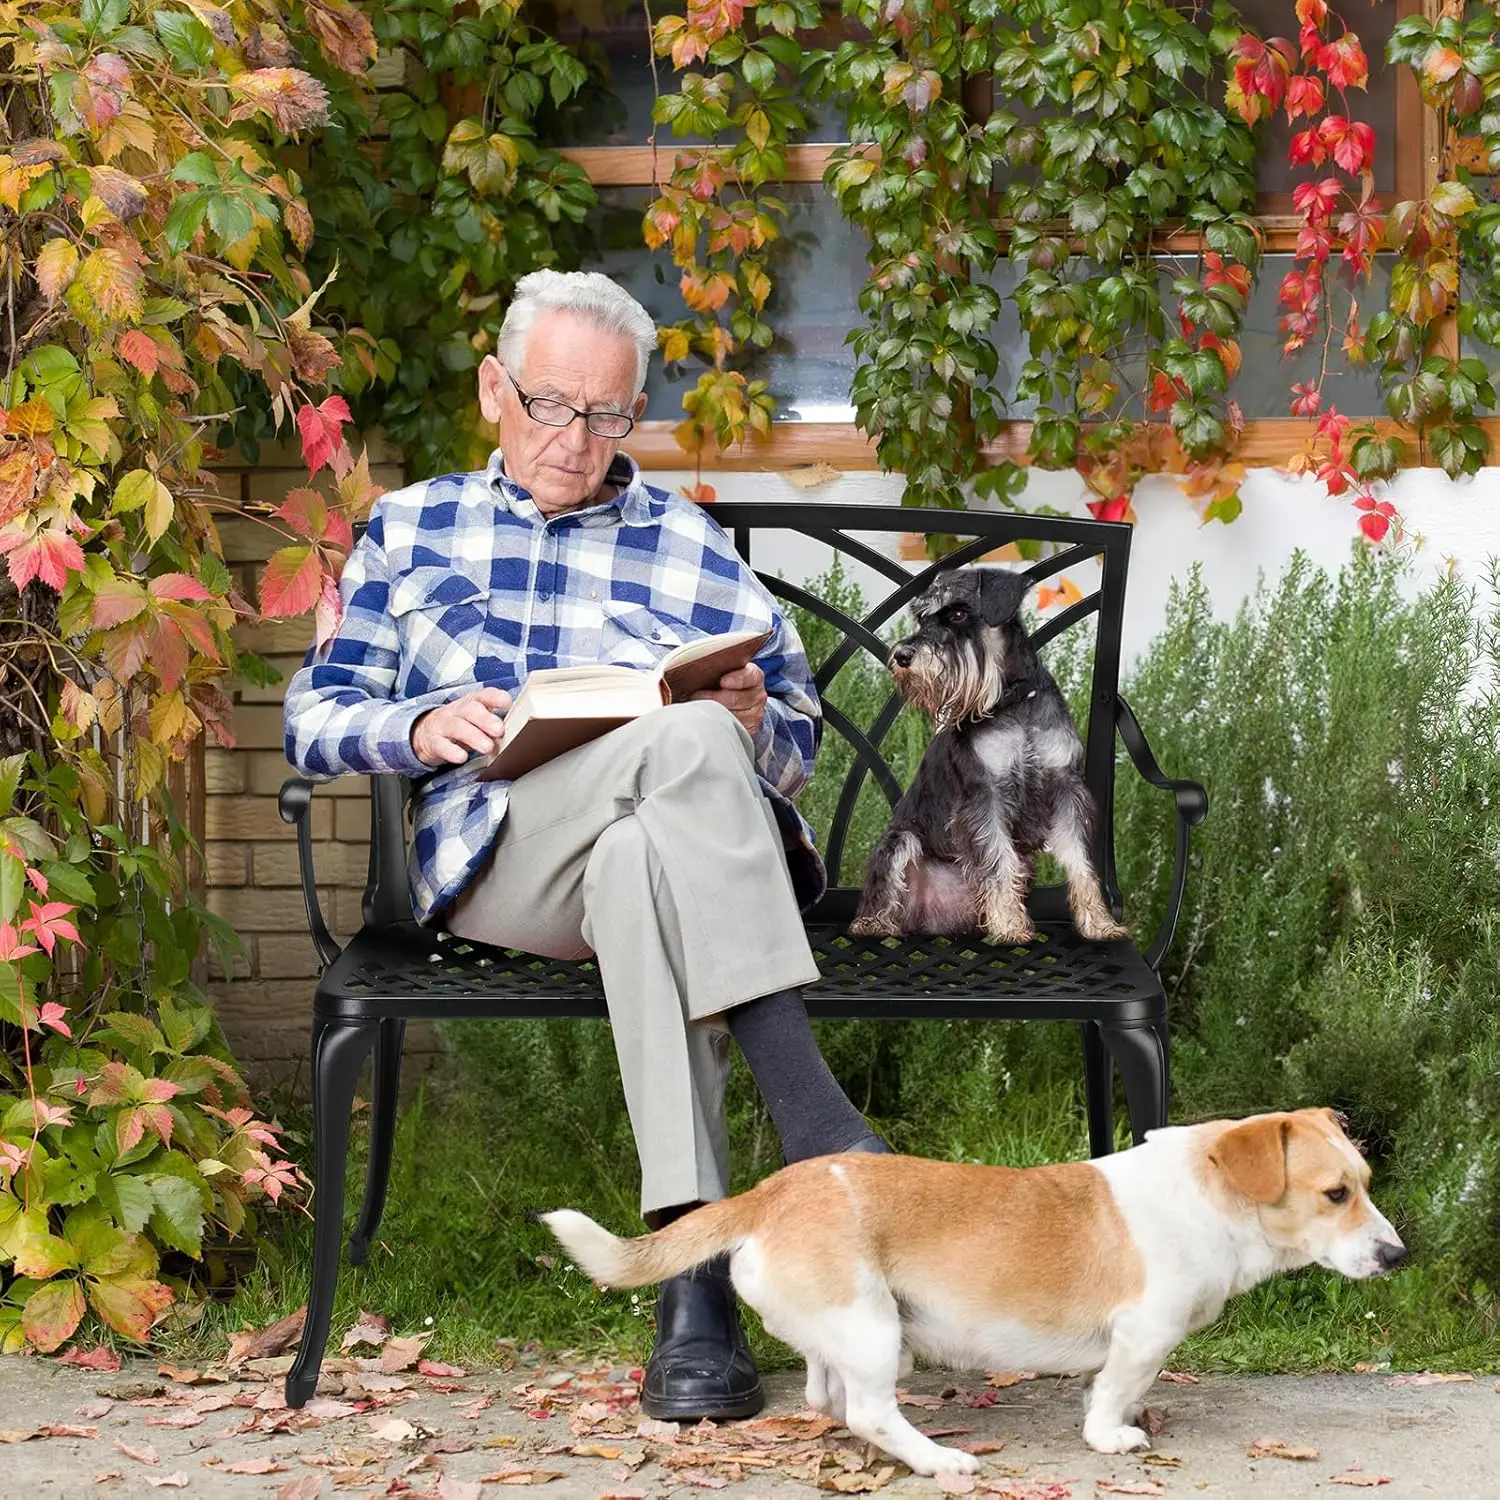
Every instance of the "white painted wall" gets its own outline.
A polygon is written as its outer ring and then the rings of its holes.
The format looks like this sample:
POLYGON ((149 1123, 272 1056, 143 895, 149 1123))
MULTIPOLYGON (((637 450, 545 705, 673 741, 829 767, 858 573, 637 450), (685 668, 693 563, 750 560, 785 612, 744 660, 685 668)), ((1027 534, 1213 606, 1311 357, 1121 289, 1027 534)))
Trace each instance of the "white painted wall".
MULTIPOLYGON (((1337 572, 1356 540, 1356 514, 1345 497, 1331 498, 1314 479, 1290 477, 1273 469, 1254 469, 1242 485, 1243 514, 1233 523, 1204 525, 1170 477, 1149 478, 1139 487, 1135 503, 1138 525, 1132 548, 1125 640, 1127 662, 1140 652, 1161 626, 1170 584, 1199 562, 1218 613, 1231 617, 1262 574, 1274 580, 1299 546, 1319 565, 1337 572)), ((1500 468, 1487 468, 1474 478, 1453 482, 1439 469, 1406 470, 1385 491, 1405 521, 1406 537, 1401 550, 1412 559, 1408 586, 1417 590, 1452 567, 1484 592, 1489 560, 1500 557, 1500 468)), ((899 503, 900 479, 879 473, 851 473, 808 492, 773 473, 732 472, 709 475, 720 500, 823 500, 850 503, 899 503)), ((829 551, 795 537, 780 537, 755 562, 797 582, 822 572, 829 563, 829 551)), ((1046 504, 1085 517, 1086 487, 1075 473, 1032 472, 1021 503, 1026 508, 1046 504)), ((674 489, 695 482, 688 471, 653 471, 646 476, 655 484, 674 489)), ((864 534, 862 538, 894 558, 897 536, 864 534)), ((849 569, 873 597, 877 582, 857 567, 849 569)), ((1079 573, 1076 580, 1086 589, 1092 581, 1079 573)))

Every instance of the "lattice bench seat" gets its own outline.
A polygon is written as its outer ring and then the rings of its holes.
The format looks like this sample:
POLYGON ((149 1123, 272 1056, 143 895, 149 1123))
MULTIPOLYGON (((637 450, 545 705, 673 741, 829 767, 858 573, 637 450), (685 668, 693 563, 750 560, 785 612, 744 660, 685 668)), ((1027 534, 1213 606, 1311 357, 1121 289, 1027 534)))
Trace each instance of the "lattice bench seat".
MULTIPOLYGON (((1201 785, 1164 776, 1117 685, 1131 527, 1121 524, 979 512, 916 511, 894 506, 756 503, 715 505, 713 514, 749 561, 753 534, 776 530, 800 533, 888 580, 890 591, 860 620, 775 575, 759 575, 773 594, 835 625, 841 638, 814 674, 829 736, 842 736, 854 754, 823 848, 835 885, 806 921, 823 979, 807 991, 809 1012, 818 1018, 1071 1020, 1082 1034, 1090 1144, 1095 1156, 1113 1149, 1113 1068, 1119 1067, 1135 1139, 1166 1121, 1169 1079, 1167 1005, 1158 970, 1174 934, 1187 874, 1189 831, 1208 809, 1201 785), (933 569, 908 570, 856 535, 914 531, 966 538, 943 566, 975 560, 1011 543, 1036 540, 1054 549, 1026 570, 1036 582, 1098 561, 1098 588, 1046 620, 1032 637, 1038 647, 1097 616, 1084 738, 1085 776, 1100 813, 1092 850, 1111 909, 1123 915, 1112 844, 1116 739, 1145 779, 1174 797, 1176 845, 1168 911, 1150 945, 1083 942, 1072 928, 1061 887, 1034 888, 1030 903, 1038 937, 1026 945, 992 947, 979 938, 864 939, 848 935, 859 890, 837 884, 856 802, 869 781, 894 805, 903 791, 882 750, 903 705, 894 690, 866 731, 844 713, 829 691, 841 668, 860 650, 885 660, 881 629, 893 623, 930 580, 933 569)), ((382 1217, 394 1138, 401 1051, 407 1019, 604 1017, 606 1011, 595 966, 486 947, 416 926, 406 884, 405 788, 395 777, 371 778, 371 855, 361 931, 341 948, 324 922, 314 877, 310 782, 293 778, 281 791, 281 816, 296 827, 309 928, 323 968, 314 993, 313 1090, 316 1182, 314 1267, 305 1331, 285 1388, 289 1405, 302 1406, 316 1385, 332 1312, 343 1226, 345 1160, 354 1091, 364 1062, 373 1053, 370 1153, 363 1204, 348 1247, 351 1264, 363 1262, 382 1217)))

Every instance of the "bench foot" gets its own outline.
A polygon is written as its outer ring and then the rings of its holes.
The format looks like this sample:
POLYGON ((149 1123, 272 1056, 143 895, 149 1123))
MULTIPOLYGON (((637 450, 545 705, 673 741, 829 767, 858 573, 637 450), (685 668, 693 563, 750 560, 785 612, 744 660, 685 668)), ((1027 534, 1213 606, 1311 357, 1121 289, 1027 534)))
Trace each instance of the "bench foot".
POLYGON ((351 1265, 363 1265, 367 1259, 370 1245, 378 1232, 386 1200, 395 1140, 401 1061, 406 1022, 400 1018, 379 1021, 379 1032, 375 1042, 372 1071, 370 1140, 365 1189, 360 1214, 348 1245, 348 1259, 351 1265))
POLYGON ((1113 1101, 1113 1066, 1110 1055, 1105 1046, 1099 1023, 1088 1021, 1080 1024, 1085 1068, 1085 1096, 1091 1158, 1096 1158, 1111 1154, 1114 1148, 1113 1101))
POLYGON ((1104 1045, 1122 1075, 1134 1144, 1142 1144, 1147 1131, 1166 1126, 1168 1114, 1169 1068, 1167 1021, 1163 1018, 1155 1022, 1133 1026, 1103 1024, 1101 1028, 1104 1045))
POLYGON ((315 1025, 312 1065, 315 1175, 313 1264, 306 1319, 297 1355, 285 1383, 287 1405, 300 1408, 310 1398, 316 1386, 333 1311, 343 1227, 344 1178, 351 1112, 355 1087, 365 1059, 376 1041, 380 1023, 341 1024, 324 1022, 315 1025))

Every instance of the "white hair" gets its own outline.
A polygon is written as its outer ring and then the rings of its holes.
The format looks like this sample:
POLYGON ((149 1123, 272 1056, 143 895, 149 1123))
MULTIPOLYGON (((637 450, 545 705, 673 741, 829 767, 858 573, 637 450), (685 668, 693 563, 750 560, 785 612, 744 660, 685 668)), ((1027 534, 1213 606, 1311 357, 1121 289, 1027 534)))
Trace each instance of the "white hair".
POLYGON ((604 333, 628 337, 636 346, 637 368, 633 397, 644 389, 649 358, 658 345, 655 321, 638 301, 610 278, 598 272, 561 272, 543 268, 521 277, 500 329, 498 344, 500 358, 511 372, 523 373, 527 338, 536 320, 550 312, 567 311, 578 315, 604 333))

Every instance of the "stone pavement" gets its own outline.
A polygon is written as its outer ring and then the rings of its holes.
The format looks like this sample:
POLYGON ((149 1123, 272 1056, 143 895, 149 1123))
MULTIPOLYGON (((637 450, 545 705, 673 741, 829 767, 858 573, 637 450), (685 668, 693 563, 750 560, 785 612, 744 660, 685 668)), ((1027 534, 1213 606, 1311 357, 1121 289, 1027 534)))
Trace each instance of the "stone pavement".
POLYGON ((320 1497, 382 1495, 478 1500, 524 1486, 556 1500, 643 1500, 721 1492, 726 1499, 878 1492, 893 1499, 953 1493, 1008 1496, 1015 1500, 1089 1500, 1110 1495, 1336 1497, 1367 1488, 1395 1499, 1419 1495, 1461 1500, 1500 1498, 1500 1397, 1490 1376, 1470 1381, 1380 1374, 1279 1377, 1206 1376, 1194 1383, 1162 1382, 1153 1403, 1154 1448, 1151 1454, 1103 1458, 1082 1446, 1077 1381, 920 1373, 912 1378, 907 1412, 920 1427, 983 1454, 985 1467, 975 1480, 916 1478, 804 1408, 799 1371, 768 1376, 769 1407, 757 1423, 691 1430, 640 1422, 631 1371, 549 1369, 539 1364, 468 1374, 406 1356, 334 1360, 308 1410, 290 1413, 279 1402, 286 1357, 250 1360, 234 1370, 159 1372, 155 1362, 137 1361, 112 1374, 22 1356, 0 1360, 0 1496, 7 1500, 67 1500, 85 1496, 320 1497))

